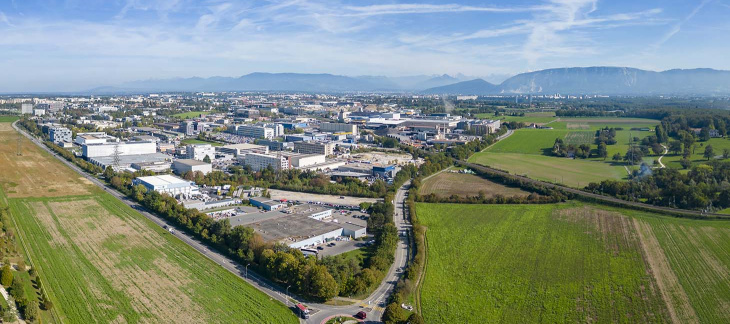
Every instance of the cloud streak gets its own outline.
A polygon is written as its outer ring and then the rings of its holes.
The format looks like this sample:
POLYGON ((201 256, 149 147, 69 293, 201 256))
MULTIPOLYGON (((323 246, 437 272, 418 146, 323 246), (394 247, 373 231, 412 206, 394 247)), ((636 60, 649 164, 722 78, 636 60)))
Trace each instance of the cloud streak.
POLYGON ((671 27, 668 32, 655 43, 652 48, 657 49, 667 42, 674 36, 681 31, 682 26, 689 21, 702 9, 709 3, 714 0, 703 0, 700 4, 693 9, 686 17, 671 27))

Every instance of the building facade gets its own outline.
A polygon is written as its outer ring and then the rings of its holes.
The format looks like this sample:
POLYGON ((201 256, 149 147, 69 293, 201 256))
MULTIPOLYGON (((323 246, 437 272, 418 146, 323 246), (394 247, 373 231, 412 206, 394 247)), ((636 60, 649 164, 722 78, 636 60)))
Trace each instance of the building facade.
POLYGON ((260 171, 265 169, 271 166, 273 169, 278 171, 281 170, 289 169, 289 159, 283 156, 278 156, 262 154, 254 153, 249 153, 242 157, 241 162, 244 165, 250 166, 253 171, 260 171))
POLYGON ((191 159, 201 161, 203 161, 207 155, 211 160, 215 158, 215 149, 212 145, 208 144, 191 144, 186 146, 186 155, 187 159, 191 159))
POLYGON ((233 133, 240 136, 246 137, 271 139, 275 137, 275 129, 262 126, 248 125, 235 125, 233 133))
POLYGON ((198 187, 193 183, 177 177, 169 175, 156 176, 138 177, 133 180, 133 185, 142 185, 149 190, 153 190, 162 193, 166 193, 175 196, 181 194, 188 195, 197 194, 199 191, 198 187))
POLYGON ((294 152, 305 154, 321 154, 327 156, 333 155, 334 151, 335 143, 307 142, 294 142, 294 152))
POLYGON ((320 131, 324 132, 341 133, 347 133, 358 134, 358 126, 356 125, 344 123, 322 123, 320 126, 320 131))
POLYGON ((187 159, 173 160, 172 167, 175 173, 179 175, 184 175, 189 171, 196 172, 201 171, 204 175, 212 172, 212 164, 203 162, 197 160, 187 159))
POLYGON ((54 143, 72 142, 72 132, 68 128, 62 127, 51 127, 53 128, 49 128, 49 134, 50 140, 54 143))
POLYGON ((82 145, 83 156, 87 158, 115 156, 117 153, 119 156, 153 154, 157 152, 157 145, 153 142, 110 142, 112 143, 89 144, 82 145))

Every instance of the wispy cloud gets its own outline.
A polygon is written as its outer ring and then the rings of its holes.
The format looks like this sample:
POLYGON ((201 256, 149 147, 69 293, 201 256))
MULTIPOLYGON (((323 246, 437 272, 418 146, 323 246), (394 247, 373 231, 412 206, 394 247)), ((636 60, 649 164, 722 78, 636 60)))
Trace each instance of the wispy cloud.
POLYGON ((4 12, 0 11, 0 23, 4 23, 9 26, 13 27, 14 25, 10 22, 8 18, 5 14, 4 12))
POLYGON ((430 4, 389 4, 387 5, 353 6, 345 6, 343 16, 370 16, 383 15, 406 14, 448 13, 471 12, 504 13, 528 12, 546 9, 542 6, 528 7, 488 7, 472 6, 456 4, 444 4, 440 5, 430 4))
POLYGON ((653 48, 657 49, 669 40, 675 35, 681 31, 682 26, 690 20, 702 9, 709 3, 714 0, 703 0, 700 4, 693 9, 686 17, 671 27, 668 32, 655 43, 653 44, 653 48))

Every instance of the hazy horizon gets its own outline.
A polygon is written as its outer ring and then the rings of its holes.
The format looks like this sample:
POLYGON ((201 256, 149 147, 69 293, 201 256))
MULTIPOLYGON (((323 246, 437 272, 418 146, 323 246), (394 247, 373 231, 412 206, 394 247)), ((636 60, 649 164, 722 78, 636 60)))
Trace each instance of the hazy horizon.
POLYGON ((724 19, 730 12, 730 1, 717 0, 665 2, 656 0, 637 2, 630 1, 562 0, 460 2, 455 1, 397 2, 335 0, 313 1, 259 1, 245 4, 223 1, 165 0, 149 3, 135 0, 119 1, 89 1, 69 0, 57 2, 11 0, 0 4, 0 45, 0 67, 6 77, 0 80, 0 93, 78 91, 139 80, 219 76, 236 77, 254 72, 324 73, 352 76, 468 75, 494 82, 524 72, 563 67, 617 66, 659 71, 673 69, 710 68, 730 71, 730 61, 724 58, 730 47, 725 40, 730 23, 724 19))

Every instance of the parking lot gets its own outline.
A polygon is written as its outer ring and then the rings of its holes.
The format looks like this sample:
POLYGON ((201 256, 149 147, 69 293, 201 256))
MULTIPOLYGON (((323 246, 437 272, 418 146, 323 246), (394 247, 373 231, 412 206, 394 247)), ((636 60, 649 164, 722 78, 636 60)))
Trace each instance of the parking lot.
POLYGON ((307 193, 269 189, 269 192, 273 200, 277 200, 286 199, 290 201, 299 201, 305 203, 311 201, 334 204, 339 204, 353 206, 358 205, 363 202, 375 203, 379 200, 375 198, 365 198, 345 196, 338 196, 317 194, 307 193))

